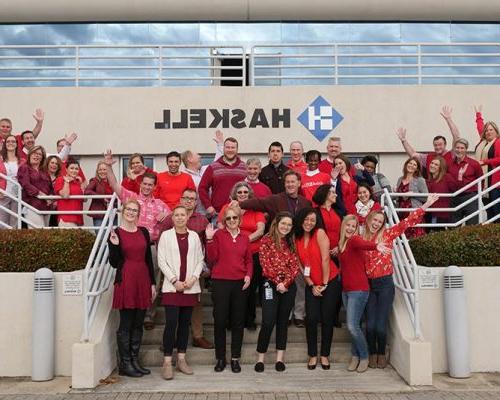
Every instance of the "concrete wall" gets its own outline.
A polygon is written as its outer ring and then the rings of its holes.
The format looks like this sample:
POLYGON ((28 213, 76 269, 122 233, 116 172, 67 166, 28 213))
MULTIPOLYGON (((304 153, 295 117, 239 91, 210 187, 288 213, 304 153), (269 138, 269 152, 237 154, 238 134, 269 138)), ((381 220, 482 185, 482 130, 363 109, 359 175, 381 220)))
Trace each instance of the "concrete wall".
MULTIPOLYGON (((0 273, 0 319, 2 323, 2 329, 0 329, 0 351, 2 362, 0 362, 0 376, 31 376, 31 369, 32 359, 31 354, 33 287, 33 273, 4 273, 0 273)), ((71 376, 72 364, 72 347, 74 343, 79 341, 83 327, 83 296, 62 296, 62 278, 68 273, 55 273, 56 313, 55 362, 55 375, 71 376)), ((82 275, 83 271, 76 271, 71 274, 82 275)))
POLYGON ((0 0, 0 22, 52 22, 89 21, 239 21, 249 20, 254 21, 279 20, 361 20, 372 21, 376 20, 473 21, 496 21, 500 7, 499 2, 484 0, 469 1, 463 0, 444 0, 440 2, 429 0, 376 0, 316 0, 312 2, 306 2, 302 0, 275 0, 271 2, 264 0, 110 0, 104 2, 97 0, 89 0, 85 2, 73 2, 70 7, 59 0, 46 0, 41 3, 30 0, 0 0))
POLYGON ((46 147, 49 152, 55 150, 55 141, 66 133, 76 131, 80 137, 72 152, 94 158, 83 164, 88 175, 93 173, 97 156, 107 148, 112 148, 116 154, 129 154, 136 152, 158 156, 157 170, 167 168, 162 154, 174 149, 182 151, 188 148, 203 153, 214 153, 214 144, 212 139, 215 128, 169 129, 155 129, 155 122, 163 121, 163 109, 171 110, 172 122, 179 120, 180 109, 242 109, 249 115, 257 108, 262 108, 269 119, 273 108, 290 109, 290 127, 264 128, 223 129, 226 135, 234 136, 239 140, 241 154, 265 154, 269 143, 277 139, 287 147, 291 140, 302 140, 306 150, 314 148, 325 152, 327 140, 318 141, 296 118, 321 94, 344 118, 330 134, 342 138, 344 152, 352 154, 373 153, 381 155, 380 169, 395 183, 405 157, 400 143, 395 134, 397 128, 404 125, 408 130, 408 138, 417 150, 428 151, 432 149, 432 136, 443 133, 451 142, 451 136, 439 112, 443 105, 448 104, 454 108, 454 116, 463 136, 470 140, 472 146, 477 142, 473 104, 485 104, 485 118, 500 121, 500 112, 495 106, 499 92, 495 86, 323 86, 230 88, 226 87, 175 88, 0 88, 0 111, 13 120, 15 133, 34 126, 31 113, 38 106, 46 111, 46 122, 38 142, 46 147))
MULTIPOLYGON (((496 355, 500 355, 500 321, 498 317, 498 307, 500 300, 498 285, 500 281, 500 267, 463 267, 464 278, 467 300, 467 309, 463 311, 468 313, 469 327, 469 345, 471 360, 471 371, 478 372, 500 371, 500 358, 496 355)), ((443 268, 439 268, 440 289, 420 290, 420 299, 421 321, 423 337, 432 344, 432 368, 434 373, 444 372, 448 371, 445 339, 444 334, 445 330, 443 308, 443 268)))

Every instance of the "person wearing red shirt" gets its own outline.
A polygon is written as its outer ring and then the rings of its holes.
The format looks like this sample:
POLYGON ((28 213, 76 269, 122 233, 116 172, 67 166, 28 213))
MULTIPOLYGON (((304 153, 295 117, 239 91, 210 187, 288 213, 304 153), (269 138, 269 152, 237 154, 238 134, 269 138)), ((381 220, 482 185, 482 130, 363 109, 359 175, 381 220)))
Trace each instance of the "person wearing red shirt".
POLYGON ((375 201, 371 187, 365 182, 358 183, 357 194, 358 199, 355 204, 356 216, 358 219, 360 226, 360 230, 363 230, 366 218, 371 211, 381 210, 381 206, 379 202, 375 201))
MULTIPOLYGON (((429 193, 453 193, 453 180, 449 174, 447 174, 447 164, 443 157, 439 156, 436 156, 429 165, 428 176, 426 182, 429 193)), ((450 223, 450 216, 449 212, 429 212, 426 216, 426 221, 430 223, 450 223)), ((450 197, 442 197, 435 203, 434 208, 450 208, 450 197)), ((439 228, 430 228, 430 230, 435 230, 439 228)))
MULTIPOLYGON (((44 112, 40 109, 36 109, 32 117, 36 120, 36 124, 32 131, 28 130, 22 133, 31 133, 24 138, 23 134, 19 134, 15 135, 17 141, 18 147, 18 152, 17 156, 22 160, 26 160, 28 153, 35 144, 35 140, 39 135, 42 129, 44 120, 44 112)), ((0 121, 0 148, 2 148, 4 140, 7 136, 12 134, 12 121, 8 118, 2 118, 0 121)))
POLYGON ((276 359, 275 368, 279 373, 286 369, 283 360, 287 342, 288 319, 294 304, 296 292, 295 278, 300 271, 300 263, 296 253, 293 232, 293 222, 292 215, 286 211, 277 214, 271 225, 269 232, 261 241, 259 256, 262 267, 262 273, 264 277, 262 303, 262 323, 258 338, 257 349, 258 358, 254 368, 256 372, 264 372, 264 358, 268 348, 272 332, 276 324, 276 359))
MULTIPOLYGON (((387 324, 394 298, 393 264, 391 252, 370 251, 366 254, 365 263, 365 270, 369 285, 370 292, 366 308, 367 326, 367 338, 369 354, 369 368, 385 368, 387 364, 386 347, 387 324)), ((423 205, 403 220, 389 228, 385 227, 385 217, 383 211, 374 211, 370 213, 366 221, 366 228, 362 238, 375 244, 384 243, 392 250, 394 240, 408 229, 421 221, 426 209, 437 202, 438 198, 437 194, 431 194, 423 205)))
POLYGON ((339 244, 339 260, 342 273, 342 293, 343 301, 346 312, 347 327, 351 335, 352 346, 351 351, 352 357, 347 369, 350 371, 366 372, 369 362, 367 342, 363 332, 360 326, 362 317, 369 297, 369 285, 367 276, 365 270, 365 252, 371 250, 376 250, 386 253, 391 253, 384 243, 375 243, 364 240, 358 235, 358 230, 359 224, 356 216, 351 214, 346 216, 342 223, 339 244))
POLYGON ((253 271, 249 237, 241 233, 239 227, 241 219, 239 208, 228 207, 224 212, 224 229, 218 229, 216 232, 210 223, 205 230, 207 242, 207 260, 211 265, 213 311, 214 319, 214 329, 216 364, 214 368, 215 372, 222 372, 226 366, 226 322, 230 320, 231 330, 231 370, 235 373, 241 372, 239 361, 243 337, 246 307, 247 290, 251 282, 253 271))
MULTIPOLYGON (((453 192, 462 188, 481 177, 483 173, 481 166, 479 162, 467 156, 467 151, 469 144, 467 140, 463 139, 459 139, 455 142, 454 149, 455 155, 452 162, 448 166, 448 172, 453 181, 453 192)), ((455 211, 452 217, 452 221, 456 223, 467 217, 478 210, 478 204, 476 200, 455 211)), ((477 194, 477 185, 474 185, 457 196, 451 198, 450 205, 454 208, 459 206, 470 199, 477 194)), ((477 215, 465 221, 466 225, 471 225, 478 224, 479 219, 477 215)))
MULTIPOLYGON (((113 195, 113 190, 108 181, 107 176, 107 167, 103 160, 97 164, 95 177, 91 178, 88 185, 84 190, 85 195, 113 195)), ((108 207, 109 201, 108 199, 92 199, 89 210, 94 211, 106 211, 108 207)), ((101 225, 105 214, 92 214, 91 216, 94 226, 98 229, 101 225)))
POLYGON ((199 193, 201 201, 206 210, 208 217, 212 217, 216 213, 220 211, 223 205, 227 203, 231 190, 235 183, 244 180, 247 175, 247 169, 245 164, 238 156, 238 142, 234 137, 229 137, 224 140, 223 151, 223 156, 208 166, 200 182, 199 188, 199 193))
MULTIPOLYGON (((484 175, 489 172, 500 166, 500 133, 497 124, 491 121, 484 123, 481 112, 482 106, 476 109, 476 124, 480 140, 475 149, 476 158, 482 167, 484 175)), ((483 197, 483 202, 488 204, 500 198, 500 171, 497 171, 488 177, 486 186, 483 190, 497 184, 496 188, 491 189, 489 193, 483 197)), ((500 201, 487 209, 488 220, 500 214, 500 201)), ((500 218, 494 222, 500 223, 500 218)))
POLYGON ((171 209, 175 208, 178 205, 183 192, 187 189, 197 190, 192 177, 188 174, 180 171, 181 157, 179 153, 173 150, 172 152, 168 153, 166 157, 168 171, 157 174, 158 180, 156 188, 153 196, 161 200, 171 209))
POLYGON ((144 173, 151 173, 156 174, 156 172, 150 168, 144 165, 144 158, 142 154, 139 153, 135 153, 130 156, 128 163, 127 176, 122 180, 121 185, 124 188, 137 194, 139 194, 140 188, 140 184, 142 180, 144 173))
POLYGON ((319 151, 315 150, 311 150, 307 152, 305 157, 308 168, 305 174, 302 175, 301 186, 302 193, 307 199, 311 201, 316 190, 320 185, 328 184, 332 182, 332 177, 328 174, 322 172, 317 168, 321 160, 321 155, 319 151))
POLYGON ((334 320, 334 313, 340 301, 341 284, 337 278, 338 268, 330 257, 329 241, 326 232, 318 226, 316 211, 312 208, 304 208, 298 212, 295 222, 295 230, 296 246, 300 261, 303 267, 303 273, 306 286, 305 297, 306 319, 306 334, 309 360, 307 366, 309 370, 315 369, 318 361, 318 345, 317 341, 318 331, 318 325, 321 321, 321 339, 320 362, 323 369, 330 369, 330 363, 329 359, 333 336, 334 320))
POLYGON ((357 184, 361 182, 366 182, 369 186, 373 186, 375 182, 370 174, 362 167, 361 173, 362 175, 353 174, 349 172, 353 168, 350 161, 346 156, 341 154, 335 158, 335 167, 332 171, 331 175, 335 185, 338 197, 337 202, 343 206, 348 214, 356 214, 355 205, 357 198, 357 184))
MULTIPOLYGON (((265 229, 265 216, 263 212, 242 209, 241 214, 240 231, 249 237, 253 263, 253 274, 251 283, 248 289, 247 306, 245 322, 245 327, 251 330, 256 330, 256 325, 255 321, 256 315, 256 290, 260 288, 262 279, 262 273, 258 255, 260 244, 260 240, 264 233, 265 229)), ((254 194, 250 186, 247 182, 243 181, 235 184, 231 192, 230 198, 234 201, 241 202, 254 197, 254 194)), ((222 214, 224 215, 225 210, 231 203, 222 208, 218 218, 218 222, 219 228, 223 228, 222 214)))
POLYGON ((257 158, 251 158, 246 161, 247 171, 247 175, 245 181, 249 184, 253 191, 256 198, 264 198, 271 195, 272 193, 270 188, 259 180, 259 176, 261 171, 261 161, 257 158))
POLYGON ((53 195, 53 186, 49 174, 47 173, 45 164, 46 154, 45 149, 41 146, 34 146, 30 151, 26 162, 19 165, 17 177, 22 189, 22 200, 32 206, 35 210, 28 208, 26 214, 26 219, 28 224, 28 228, 36 228, 48 226, 48 216, 39 214, 36 210, 41 211, 48 211, 51 207, 51 201, 38 198, 41 195, 53 195))
POLYGON ((302 175, 306 174, 307 168, 307 163, 303 159, 303 146, 302 142, 298 141, 294 141, 290 143, 290 154, 291 158, 287 163, 287 167, 297 172, 302 175))
MULTIPOLYGON (((70 196, 83 195, 82 183, 78 175, 80 167, 78 162, 73 159, 69 159, 66 163, 66 174, 57 178, 54 184, 54 192, 63 198, 57 201, 57 211, 83 211, 83 199, 69 199, 70 196)), ((83 214, 62 214, 58 216, 58 221, 59 227, 74 227, 83 225, 83 214)))

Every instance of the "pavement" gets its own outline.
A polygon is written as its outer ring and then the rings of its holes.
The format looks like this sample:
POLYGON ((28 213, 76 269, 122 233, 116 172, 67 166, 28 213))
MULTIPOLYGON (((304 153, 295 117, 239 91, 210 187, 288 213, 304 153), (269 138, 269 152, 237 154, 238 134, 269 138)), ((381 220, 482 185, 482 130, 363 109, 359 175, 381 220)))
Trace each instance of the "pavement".
POLYGON ((453 379, 444 374, 435 374, 432 386, 411 387, 405 384, 391 367, 384 370, 370 370, 363 374, 348 373, 342 365, 332 365, 332 370, 324 371, 319 368, 313 371, 305 371, 303 364, 287 365, 287 370, 283 373, 275 372, 272 365, 267 366, 266 372, 262 374, 254 373, 251 365, 244 365, 242 373, 237 375, 227 371, 215 375, 210 366, 198 366, 193 376, 176 375, 173 381, 165 381, 160 378, 160 368, 153 368, 152 375, 137 379, 120 377, 113 375, 93 390, 75 390, 71 388, 71 377, 59 377, 47 382, 32 382, 27 378, 0 378, 0 400, 154 400, 386 400, 417 400, 500 399, 500 373, 478 373, 467 379, 453 379))

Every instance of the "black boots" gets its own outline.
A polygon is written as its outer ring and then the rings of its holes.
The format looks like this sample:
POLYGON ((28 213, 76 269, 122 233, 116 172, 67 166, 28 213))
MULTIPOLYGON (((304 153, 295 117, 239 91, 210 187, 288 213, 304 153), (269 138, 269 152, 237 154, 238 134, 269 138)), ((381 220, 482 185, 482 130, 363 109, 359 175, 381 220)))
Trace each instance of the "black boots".
POLYGON ((119 357, 119 366, 118 364, 119 375, 133 377, 142 377, 144 374, 135 369, 132 363, 130 348, 130 336, 128 332, 117 332, 117 342, 119 357))
POLYGON ((131 363, 134 369, 144 375, 148 375, 152 372, 150 370, 142 367, 139 362, 139 352, 142 341, 143 331, 141 326, 133 330, 132 330, 130 338, 130 345, 131 363))

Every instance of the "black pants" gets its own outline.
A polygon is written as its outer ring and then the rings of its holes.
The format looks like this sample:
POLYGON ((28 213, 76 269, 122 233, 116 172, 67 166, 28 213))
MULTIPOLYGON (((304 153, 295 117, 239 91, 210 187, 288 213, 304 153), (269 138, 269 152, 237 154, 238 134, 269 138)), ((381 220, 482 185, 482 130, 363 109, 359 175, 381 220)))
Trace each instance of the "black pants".
POLYGON ((177 353, 185 353, 187 348, 189 332, 189 328, 193 307, 191 306, 182 307, 178 306, 171 306, 167 305, 165 308, 165 327, 163 335, 163 340, 164 356, 171 356, 173 352, 174 347, 177 348, 177 353))
POLYGON ((390 313, 393 304, 395 292, 395 288, 392 275, 389 275, 369 280, 370 284, 370 292, 366 308, 366 337, 370 354, 379 354, 384 355, 386 348, 387 326, 390 313))
POLYGON ((231 328, 231 357, 236 359, 241 357, 241 349, 243 337, 247 298, 248 290, 243 291, 242 287, 244 283, 243 280, 230 280, 212 279, 212 294, 214 321, 215 354, 217 359, 225 359, 226 353, 226 323, 229 319, 231 328))
POLYGON ((306 325, 306 332, 308 351, 310 357, 317 357, 317 347, 318 325, 321 321, 321 344, 320 355, 326 357, 330 355, 333 334, 333 330, 336 317, 335 313, 338 308, 341 301, 342 289, 341 285, 337 278, 333 278, 328 284, 326 289, 322 292, 322 296, 314 296, 311 287, 306 287, 305 298, 306 317, 305 321, 306 325))
POLYGON ((122 334, 129 334, 135 330, 141 330, 142 332, 146 310, 140 309, 119 309, 120 314, 120 318, 119 327, 117 333, 122 334))
POLYGON ((262 270, 259 259, 259 254, 255 253, 253 256, 253 274, 252 278, 251 283, 248 289, 248 295, 246 312, 245 323, 247 325, 254 323, 256 316, 257 297, 256 293, 258 289, 260 299, 262 295, 261 289, 262 285, 262 270))
MULTIPOLYGON (((452 221, 457 222, 478 210, 478 200, 476 199, 470 203, 463 207, 459 210, 454 212, 452 216, 452 221)), ((455 207, 463 203, 473 197, 477 193, 464 193, 450 199, 450 206, 455 207)), ((466 221, 466 225, 475 225, 479 223, 478 215, 466 221)))
POLYGON ((267 353, 271 335, 276 324, 276 350, 286 350, 288 323, 289 316, 294 305, 297 288, 294 281, 285 293, 278 292, 275 285, 269 281, 265 281, 262 290, 261 305, 262 303, 262 323, 258 338, 257 353, 267 353), (266 294, 266 289, 272 290, 272 298, 266 294))

